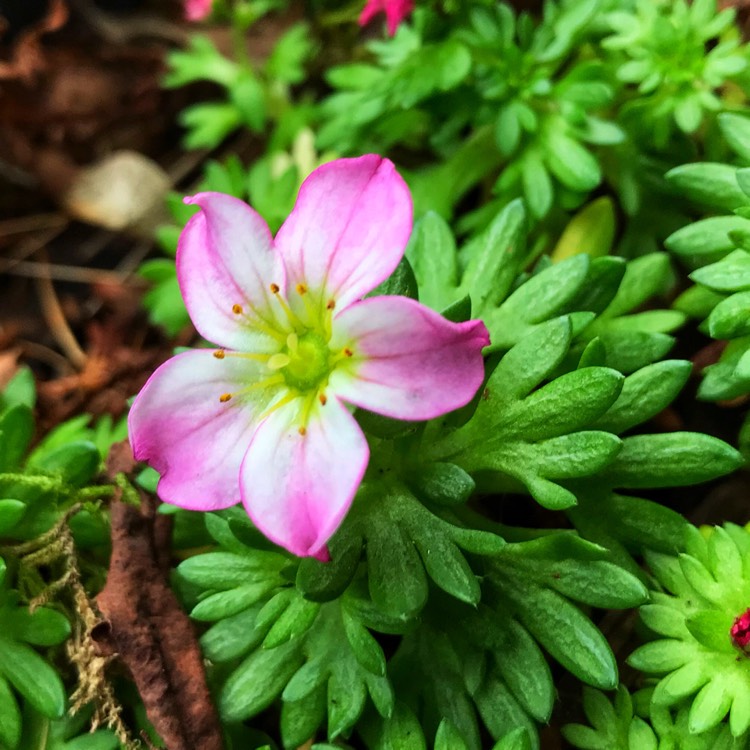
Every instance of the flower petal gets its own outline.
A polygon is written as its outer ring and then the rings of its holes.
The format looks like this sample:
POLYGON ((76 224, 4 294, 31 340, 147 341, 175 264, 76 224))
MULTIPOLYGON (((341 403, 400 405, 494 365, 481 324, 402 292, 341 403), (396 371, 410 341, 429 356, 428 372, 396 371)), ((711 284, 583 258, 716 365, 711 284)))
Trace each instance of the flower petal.
POLYGON ((353 357, 340 363, 329 379, 330 392, 357 406, 394 418, 408 420, 427 420, 464 406, 472 399, 484 378, 483 348, 489 344, 489 335, 483 323, 477 320, 460 323, 450 322, 436 312, 413 300, 403 297, 382 296, 363 300, 342 311, 333 321, 332 349, 350 347, 353 357))
MULTIPOLYGON (((412 202, 408 188, 390 161, 376 155, 368 155, 354 159, 340 159, 323 165, 310 174, 301 187, 294 209, 278 232, 275 243, 285 263, 289 291, 302 283, 313 293, 325 295, 324 304, 332 299, 339 310, 368 293, 392 273, 403 255, 412 227, 412 202)), ((294 295, 290 292, 290 300, 294 305, 294 295)))
POLYGON ((202 336, 213 343, 233 349, 249 351, 268 351, 273 339, 260 333, 254 324, 261 315, 273 321, 270 286, 273 282, 283 288, 283 267, 273 249, 272 237, 266 223, 252 208, 233 196, 205 191, 185 200, 203 209, 190 219, 180 238, 176 258, 178 279, 188 312, 196 328, 202 336))
POLYGON ((130 439, 135 458, 147 462, 161 474, 157 492, 163 501, 193 510, 212 510, 228 507, 240 501, 239 474, 242 461, 258 423, 258 415, 276 394, 269 389, 237 392, 269 375, 265 365, 231 356, 218 360, 207 350, 194 350, 177 355, 160 366, 147 382, 132 405, 128 421, 130 439), (238 394, 224 404, 219 399, 223 393, 238 394))
POLYGON ((349 411, 335 398, 330 398, 324 407, 317 405, 306 426, 305 434, 300 433, 300 411, 303 399, 276 410, 260 426, 254 436, 241 468, 242 500, 249 515, 258 528, 273 541, 297 555, 326 558, 326 543, 341 523, 354 497, 369 460, 369 451, 366 439, 349 411))

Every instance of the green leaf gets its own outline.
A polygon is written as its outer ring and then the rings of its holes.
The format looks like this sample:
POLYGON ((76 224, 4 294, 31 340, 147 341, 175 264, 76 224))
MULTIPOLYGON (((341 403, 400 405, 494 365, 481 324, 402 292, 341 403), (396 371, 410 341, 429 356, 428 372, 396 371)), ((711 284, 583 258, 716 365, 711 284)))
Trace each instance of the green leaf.
POLYGON ((518 410, 512 425, 507 425, 504 431, 507 436, 522 435, 529 442, 559 436, 586 426, 606 412, 614 404, 620 393, 624 382, 623 376, 615 370, 597 367, 588 367, 564 374, 527 396, 523 402, 523 410, 518 410))
POLYGON ((202 635, 200 641, 201 647, 206 658, 215 662, 224 662, 241 656, 257 646, 265 636, 266 629, 257 627, 257 616, 263 605, 258 603, 235 614, 221 619, 202 635))
POLYGON ((458 294, 458 261, 455 241, 450 226, 437 214, 430 211, 417 222, 406 250, 406 256, 411 264, 418 286, 420 300, 426 305, 439 311, 456 301, 458 294))
POLYGON ((527 630, 511 617, 493 611, 491 625, 492 648, 498 672, 523 708, 539 722, 548 722, 551 715, 555 697, 555 690, 550 669, 544 656, 536 643, 527 630))
POLYGON ((20 712, 15 698, 7 681, 0 675, 0 743, 10 748, 10 750, 16 750, 20 741, 22 725, 20 712))
POLYGON ((353 538, 348 538, 339 543, 339 538, 334 537, 329 546, 331 560, 325 563, 312 558, 305 558, 300 561, 296 581, 297 587, 304 596, 313 601, 323 602, 332 600, 340 596, 348 586, 355 574, 362 554, 362 539, 360 535, 353 538))
POLYGON ((261 580, 234 588, 209 594, 195 605, 191 612, 191 618, 201 621, 216 621, 236 614, 265 598, 280 584, 274 577, 269 580, 261 580))
MULTIPOLYGON (((317 603, 309 601, 298 595, 293 598, 284 612, 278 615, 263 641, 263 648, 272 649, 302 635, 309 630, 318 614, 321 606, 317 603)), ((262 616, 262 611, 259 616, 262 616)))
POLYGON ((673 304, 674 308, 683 312, 691 318, 700 319, 706 318, 717 304, 723 300, 724 296, 699 285, 696 285, 689 288, 678 297, 673 304))
POLYGON ((698 483, 726 474, 740 467, 744 462, 740 453, 719 439, 700 433, 679 432, 666 434, 642 435, 625 438, 620 452, 606 470, 607 481, 614 487, 643 488, 682 486, 698 483))
POLYGON ((25 645, 0 635, 0 672, 31 705, 48 718, 60 718, 64 715, 66 700, 65 692, 61 679, 55 670, 34 651, 25 645))
POLYGON ((0 471, 11 471, 19 466, 28 448, 34 433, 34 420, 30 407, 23 404, 17 404, 0 413, 0 471))
POLYGON ((397 701, 392 717, 386 720, 378 719, 369 722, 363 729, 368 740, 368 746, 375 750, 427 750, 427 746, 422 729, 419 722, 411 710, 403 703, 397 701))
POLYGON ((373 297, 387 295, 404 296, 413 299, 418 299, 418 290, 417 281, 414 272, 410 263, 406 256, 403 256, 397 267, 389 277, 374 289, 366 296, 373 297))
POLYGON ((0 411, 18 405, 24 405, 31 409, 35 406, 36 400, 36 393, 34 377, 31 369, 27 366, 21 366, 7 384, 4 389, 0 394, 0 411))
POLYGON ((401 527, 384 524, 378 524, 369 531, 367 541, 368 579, 369 591, 374 603, 386 614, 407 619, 415 615, 424 605, 427 600, 428 590, 424 569, 417 552, 411 540, 407 538, 401 527))
POLYGON ((302 663, 299 643, 293 640, 272 649, 259 649, 246 658, 228 678, 221 691, 219 698, 219 708, 222 718, 227 722, 242 721, 255 715, 272 703, 277 697, 302 663))
POLYGON ((707 319, 709 334, 715 339, 729 339, 750 334, 750 291, 737 293, 718 303, 707 319))
MULTIPOLYGON (((563 231, 551 255, 553 261, 558 262, 568 257, 581 253, 585 253, 592 257, 606 256, 611 250, 614 238, 616 226, 614 203, 611 198, 605 196, 596 199, 588 204, 574 215, 563 231)), ((587 306, 579 309, 589 309, 587 306)))
POLYGON ((222 551, 199 554, 184 560, 178 567, 179 574, 189 582, 204 589, 232 589, 276 577, 287 562, 286 558, 272 552, 253 550, 248 554, 242 555, 222 551))
POLYGON ((726 715, 732 705, 733 693, 719 676, 706 683, 693 701, 689 714, 689 728, 691 732, 696 734, 704 732, 718 724, 726 715))
POLYGON ((466 744, 456 728, 449 720, 443 719, 439 724, 435 739, 434 750, 469 750, 466 744))
POLYGON ((718 122, 724 138, 732 149, 745 163, 750 164, 750 119, 743 115, 738 113, 724 112, 718 115, 718 122))
POLYGON ((532 750, 532 746, 527 729, 520 727, 506 735, 493 746, 492 750, 532 750))
POLYGON ((4 535, 16 525, 21 519, 25 513, 27 508, 26 504, 20 501, 12 499, 0 500, 0 536, 4 535))
POLYGON ((214 148, 220 144, 228 135, 242 124, 242 113, 234 104, 227 102, 218 103, 210 102, 202 102, 183 109, 179 116, 179 123, 188 130, 183 141, 186 149, 214 148))
POLYGON ((425 569, 436 584, 445 591, 460 600, 474 605, 479 601, 481 594, 478 580, 465 558, 454 543, 446 537, 445 533, 441 530, 436 533, 430 533, 432 529, 423 527, 422 529, 412 528, 412 536, 421 556, 425 569))
POLYGON ((305 64, 315 52, 316 46, 308 23, 297 23, 287 30, 277 41, 265 63, 266 72, 271 81, 276 80, 290 84, 298 84, 304 82, 306 75, 305 64))
POLYGON ((732 654, 734 650, 731 641, 727 636, 732 626, 733 620, 732 616, 716 610, 703 610, 690 615, 685 620, 685 624, 691 635, 703 646, 712 651, 732 654))
POLYGON ((501 737, 521 727, 526 735, 534 738, 532 747, 538 747, 537 731, 534 723, 518 703, 508 687, 495 673, 490 673, 484 680, 475 696, 477 707, 484 722, 493 737, 501 737))
POLYGON ((667 292, 674 283, 669 255, 662 252, 654 252, 631 260, 627 263, 622 280, 612 301, 602 314, 603 318, 610 319, 618 317, 634 311, 653 297, 667 292))
POLYGON ((365 627, 355 618, 348 614, 346 610, 342 610, 342 620, 347 639, 358 662, 367 670, 378 676, 385 676, 386 663, 382 648, 365 627))
POLYGON ((59 644, 68 638, 71 632, 71 627, 67 617, 60 613, 47 607, 39 607, 32 612, 27 607, 19 607, 10 612, 4 612, 4 636, 38 646, 50 646, 59 644))
POLYGON ((521 340, 534 325, 545 321, 564 311, 569 302, 578 294, 587 276, 590 261, 587 255, 577 255, 550 267, 533 276, 514 291, 498 308, 487 313, 485 319, 491 338, 491 350, 508 349, 521 340))
POLYGON ((748 231, 750 227, 750 221, 738 216, 716 216, 700 220, 686 226, 670 235, 665 241, 665 246, 687 263, 693 266, 700 266, 717 261, 723 256, 735 249, 735 242, 730 236, 730 232, 739 231, 748 231))
POLYGON ((554 197, 554 192, 551 178, 542 159, 538 154, 532 152, 526 154, 522 162, 522 177, 524 196, 532 214, 538 218, 544 217, 550 210, 554 197))
POLYGON ((525 397, 556 369, 567 353, 572 337, 570 318, 561 317, 542 324, 520 340, 512 349, 505 354, 491 376, 487 384, 489 398, 497 398, 504 402, 525 397))
POLYGON ((240 68, 222 55, 207 36, 196 34, 191 34, 189 40, 190 46, 185 50, 174 50, 167 55, 168 72, 163 81, 164 85, 169 88, 180 87, 197 80, 206 80, 215 82, 223 86, 229 87, 233 84, 240 68))
MULTIPOLYGON (((694 271, 690 276, 692 280, 718 292, 730 292, 750 290, 750 253, 743 250, 735 250, 720 261, 694 271)), ((749 228, 750 222, 746 222, 749 228)))
POLYGON ((508 204, 498 215, 483 235, 477 240, 470 260, 461 280, 460 294, 471 294, 473 314, 477 317, 483 317, 505 299, 518 273, 519 267, 525 253, 524 237, 526 217, 522 202, 518 199, 508 204))
POLYGON ((561 183, 572 190, 582 192, 586 192, 596 187, 601 180, 601 170, 595 157, 575 139, 565 134, 562 129, 554 126, 547 129, 545 141, 546 151, 545 155, 547 164, 550 170, 561 183))
POLYGON ((582 612, 557 593, 544 588, 528 584, 521 587, 517 582, 501 581, 498 576, 493 582, 512 601, 513 607, 522 623, 542 646, 566 669, 587 684, 604 689, 613 689, 617 683, 617 665, 608 643, 601 633, 582 612))
POLYGON ((732 211, 736 208, 748 204, 748 198, 738 185, 736 177, 737 167, 726 164, 703 162, 682 165, 671 170, 666 174, 667 179, 673 184, 682 195, 695 202, 711 208, 726 211, 732 211))
POLYGON ((618 398, 603 415, 592 423, 593 428, 619 434, 638 424, 646 421, 659 413, 671 403, 687 381, 692 369, 691 362, 680 360, 669 360, 649 365, 628 376, 625 380, 618 398))
POLYGON ((75 486, 83 486, 92 478, 98 469, 101 462, 101 457, 95 445, 87 440, 76 440, 56 448, 42 452, 39 446, 30 457, 27 465, 31 468, 58 475, 66 482, 75 486))
POLYGON ((243 121, 252 132, 259 133, 263 131, 266 120, 266 94, 263 86, 257 77, 253 74, 244 70, 229 90, 231 102, 239 113, 243 121))
POLYGON ((327 703, 326 691, 324 688, 311 691, 307 696, 297 701, 286 701, 282 702, 280 727, 283 746, 297 748, 303 746, 316 732, 325 720, 327 703))
MULTIPOLYGON (((462 504, 470 497, 476 486, 474 481, 470 475, 460 467, 454 464, 439 462, 435 462, 419 468, 414 474, 410 474, 407 478, 410 486, 419 497, 438 505, 448 506, 462 504)), ((2 510, 0 501, 0 519, 2 519, 2 510)))

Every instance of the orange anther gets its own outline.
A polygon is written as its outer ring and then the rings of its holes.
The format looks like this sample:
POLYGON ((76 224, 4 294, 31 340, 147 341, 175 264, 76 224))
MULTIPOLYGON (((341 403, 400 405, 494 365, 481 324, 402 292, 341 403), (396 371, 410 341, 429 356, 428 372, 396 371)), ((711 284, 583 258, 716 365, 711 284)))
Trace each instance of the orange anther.
POLYGON ((304 295, 308 290, 307 286, 303 283, 298 283, 295 288, 296 288, 297 293, 300 295, 304 295))
POLYGON ((305 436, 307 431, 305 427, 304 426, 300 426, 298 429, 298 431, 301 436, 305 436))
POLYGON ((243 310, 242 306, 238 304, 234 304, 232 307, 232 312, 237 315, 242 314, 243 310))
POLYGON ((353 352, 350 348, 347 347, 343 349, 343 354, 347 357, 352 357, 354 353, 353 352))
POLYGON ((333 310, 335 307, 336 302, 332 299, 330 300, 329 300, 326 306, 327 309, 329 310, 333 310))
POLYGON ((220 360, 225 358, 225 351, 220 349, 212 353, 215 358, 220 360))
POLYGON ((220 403, 225 403, 229 401, 232 397, 233 396, 229 393, 224 393, 226 394, 222 394, 219 398, 220 403))
POLYGON ((278 294, 280 290, 280 287, 275 283, 271 283, 270 285, 270 289, 273 294, 278 294))
POLYGON ((326 405, 327 401, 327 398, 325 394, 321 393, 320 395, 319 393, 319 400, 322 406, 326 405))

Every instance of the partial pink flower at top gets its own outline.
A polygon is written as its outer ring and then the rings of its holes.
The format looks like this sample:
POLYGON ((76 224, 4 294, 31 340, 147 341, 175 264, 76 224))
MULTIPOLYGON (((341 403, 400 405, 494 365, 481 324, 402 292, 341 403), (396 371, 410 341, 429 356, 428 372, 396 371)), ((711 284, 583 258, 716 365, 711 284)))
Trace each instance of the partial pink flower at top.
POLYGON ((398 26, 414 9, 414 4, 413 0, 367 0, 366 4, 360 15, 358 22, 360 26, 366 26, 377 15, 381 13, 385 13, 388 32, 392 37, 395 33, 398 26))
POLYGON ((428 420, 468 404, 484 379, 482 350, 490 341, 482 321, 455 323, 413 300, 397 296, 363 297, 392 273, 401 259, 412 228, 412 205, 408 188, 390 161, 371 155, 330 162, 315 170, 302 185, 296 204, 274 240, 261 216, 237 198, 209 191, 185 200, 202 208, 185 226, 177 251, 177 275, 189 314, 200 334, 219 348, 187 351, 170 359, 154 373, 135 400, 129 416, 130 438, 136 458, 150 463, 162 475, 157 490, 163 501, 194 510, 214 511, 242 502, 254 523, 269 538, 297 555, 327 559, 326 543, 343 520, 370 460, 367 441, 351 412, 353 405, 402 420, 428 420))
POLYGON ((212 8, 212 0, 185 0, 184 9, 186 19, 190 21, 200 21, 207 17, 210 13, 212 8))

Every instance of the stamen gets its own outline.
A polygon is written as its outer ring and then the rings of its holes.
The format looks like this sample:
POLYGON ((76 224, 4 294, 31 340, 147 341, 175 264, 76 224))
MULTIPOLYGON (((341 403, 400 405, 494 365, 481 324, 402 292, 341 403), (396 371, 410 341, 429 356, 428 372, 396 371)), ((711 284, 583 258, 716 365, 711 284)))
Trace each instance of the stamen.
POLYGON ((219 359, 223 359, 226 357, 244 359, 266 363, 274 355, 242 352, 226 352, 225 350, 221 350, 221 356, 217 356, 217 352, 213 355, 219 359))
POLYGON ((296 288, 297 293, 301 296, 305 294, 308 290, 307 286, 303 283, 298 283, 295 288, 296 288))
POLYGON ((222 403, 225 403, 238 396, 241 396, 249 392, 256 391, 283 384, 285 381, 283 375, 279 374, 274 374, 274 375, 249 385, 233 393, 225 393, 220 396, 218 400, 222 403))
POLYGON ((296 333, 290 333, 287 338, 287 346, 289 350, 293 354, 297 352, 298 348, 299 341, 298 337, 296 333))
POLYGON ((221 349, 214 352, 213 351, 213 356, 217 359, 221 360, 225 358, 225 351, 221 349))
POLYGON ((298 431, 301 436, 305 436, 307 431, 305 426, 300 426, 298 429, 298 431))
POLYGON ((332 310, 334 309, 336 305, 335 300, 331 299, 332 300, 329 300, 326 306, 327 311, 328 310, 332 310))
POLYGON ((287 366, 291 362, 291 358, 287 354, 281 353, 277 353, 269 357, 267 364, 270 370, 278 370, 287 366))
POLYGON ((325 406, 327 402, 327 398, 325 394, 321 393, 319 395, 319 400, 321 404, 321 405, 325 406))
MULTIPOLYGON (((253 327, 271 337, 279 341, 283 341, 284 335, 275 327, 276 321, 271 320, 251 305, 251 311, 254 317, 249 319, 253 327)), ((239 304, 234 304, 231 311, 236 315, 245 315, 244 308, 239 304)))
POLYGON ((288 394, 275 403, 270 406, 259 415, 258 420, 259 423, 265 419, 271 414, 280 408, 300 397, 297 393, 288 393, 288 394))
POLYGON ((291 309, 284 298, 280 294, 280 288, 276 283, 271 283, 269 288, 276 298, 283 310, 290 324, 295 328, 303 327, 303 324, 291 309))
POLYGON ((348 357, 352 357, 354 353, 353 352, 349 347, 344 347, 343 352, 344 356, 348 357))

